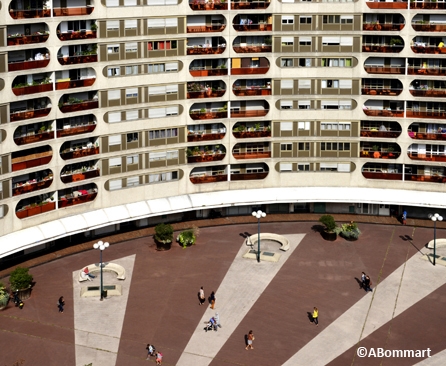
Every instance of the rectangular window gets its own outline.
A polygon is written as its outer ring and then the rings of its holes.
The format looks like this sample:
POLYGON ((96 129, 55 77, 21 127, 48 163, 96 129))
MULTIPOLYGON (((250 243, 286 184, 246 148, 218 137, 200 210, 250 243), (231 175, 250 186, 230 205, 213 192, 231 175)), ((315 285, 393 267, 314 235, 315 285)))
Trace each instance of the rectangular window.
POLYGON ((292 163, 280 163, 280 171, 283 172, 289 171, 290 173, 292 170, 292 163))
POLYGON ((106 7, 118 7, 119 5, 119 0, 106 0, 106 7))
POLYGON ((308 121, 299 121, 298 124, 298 130, 310 130, 310 122, 308 121))
POLYGON ((127 133, 127 142, 134 142, 138 141, 139 134, 136 132, 132 132, 134 133, 127 133))
POLYGON ((109 30, 119 30, 119 20, 107 20, 106 23, 106 29, 109 30))
POLYGON ((149 51, 156 50, 177 49, 177 41, 175 40, 171 40, 166 41, 154 41, 148 42, 148 49, 149 51))
POLYGON ((126 89, 126 98, 134 98, 138 97, 138 88, 128 88, 130 89, 126 89))
POLYGON ((121 122, 121 112, 109 112, 108 115, 108 123, 114 123, 121 122))
POLYGON ((137 0, 124 0, 124 6, 136 6, 137 4, 137 0))
POLYGON ((293 122, 280 122, 280 130, 283 131, 292 131, 293 129, 293 122))
POLYGON ((165 19, 163 18, 150 18, 148 19, 147 20, 148 28, 164 28, 165 26, 165 19))
POLYGON ((148 94, 151 95, 162 95, 166 93, 166 87, 164 86, 149 86, 148 89, 148 94))
POLYGON ((306 45, 311 45, 312 41, 311 37, 299 37, 299 45, 303 46, 306 45))
POLYGON ((130 66, 126 66, 125 69, 125 74, 128 75, 137 75, 138 73, 138 66, 136 65, 132 65, 130 66))
POLYGON ((352 59, 350 58, 323 58, 322 61, 322 67, 351 67, 352 65, 352 59))
POLYGON ((109 189, 110 191, 117 190, 122 188, 122 180, 120 179, 116 179, 118 180, 110 180, 109 183, 109 189))
POLYGON ((352 80, 346 79, 342 80, 339 80, 339 88, 344 89, 351 89, 352 87, 352 80))
POLYGON ((281 67, 293 67, 293 59, 289 58, 281 58, 281 67))
POLYGON ((299 60, 298 58, 299 66, 300 67, 311 67, 312 65, 312 59, 310 58, 300 58, 299 60))
POLYGON ((311 105, 311 101, 307 100, 302 100, 304 101, 298 101, 298 108, 301 109, 310 109, 311 105))
POLYGON ((285 79, 281 80, 281 89, 293 89, 294 80, 292 79, 285 79))
POLYGON ((298 150, 303 151, 309 151, 310 149, 310 143, 308 142, 302 142, 298 143, 298 150))
POLYGON ((299 163, 298 166, 298 171, 308 171, 310 170, 310 166, 309 163, 303 163, 305 164, 299 163))
POLYGON ((115 158, 110 158, 109 161, 109 167, 120 167, 122 163, 121 157, 117 157, 115 158))
POLYGON ((169 160, 174 159, 178 159, 178 150, 175 150, 171 151, 167 151, 166 154, 166 159, 169 160))
POLYGON ((339 80, 322 80, 321 85, 322 88, 339 88, 339 80))
POLYGON ((165 63, 165 71, 167 72, 178 71, 178 62, 171 62, 169 63, 165 63))
POLYGON ((126 19, 124 25, 125 23, 125 29, 137 29, 137 20, 135 19, 126 19))
POLYGON ((148 67, 148 73, 161 73, 165 72, 165 64, 149 64, 148 67))
POLYGON ((322 45, 326 46, 339 45, 340 45, 340 40, 341 40, 339 36, 323 36, 322 39, 322 45))
POLYGON ((294 24, 294 16, 288 16, 282 15, 282 24, 294 24))
POLYGON ((108 97, 108 100, 119 100, 120 98, 120 90, 109 90, 107 93, 108 97))
POLYGON ((140 111, 136 110, 125 111, 126 115, 126 119, 127 121, 136 120, 140 117, 138 112, 140 111))
POLYGON ((353 24, 353 15, 341 15, 340 18, 341 24, 353 24))
POLYGON ((294 37, 281 37, 281 41, 282 45, 293 45, 294 43, 294 37))
POLYGON ((310 89, 311 87, 311 79, 300 79, 298 83, 298 88, 301 89, 310 89))
POLYGON ((126 43, 125 46, 125 51, 126 53, 137 52, 137 44, 136 42, 132 43, 134 42, 130 43, 126 43))
POLYGON ((293 101, 291 100, 282 100, 281 99, 280 104, 281 109, 292 109, 293 105, 293 101))
POLYGON ((281 144, 281 151, 292 151, 292 144, 290 143, 288 144, 281 144))
POLYGON ((342 36, 341 38, 340 36, 340 45, 343 46, 353 46, 353 37, 346 36, 342 36))
POLYGON ((166 152, 151 152, 153 153, 149 153, 149 161, 153 161, 166 160, 166 152))
POLYGON ((299 19, 299 23, 302 24, 311 24, 312 22, 312 17, 310 16, 300 16, 299 19))
POLYGON ((121 135, 112 135, 110 136, 109 137, 109 146, 118 145, 122 144, 121 143, 121 135))
POLYGON ((139 186, 140 182, 139 176, 134 176, 136 177, 127 177, 126 180, 126 186, 129 187, 139 186))
POLYGON ((139 155, 130 155, 132 156, 127 156, 126 159, 127 165, 138 164, 139 162, 139 155))
POLYGON ((323 23, 326 24, 340 24, 340 16, 338 15, 324 15, 323 18, 323 23))
POLYGON ((120 46, 118 45, 120 44, 112 44, 114 45, 109 45, 107 46, 107 50, 108 54, 114 54, 119 53, 120 46))
POLYGON ((175 18, 166 18, 165 21, 165 27, 177 27, 178 25, 178 18, 174 17, 175 18))
POLYGON ((337 171, 337 163, 321 163, 320 166, 320 170, 323 171, 337 171))
POLYGON ((109 77, 113 77, 121 75, 120 74, 120 67, 110 67, 112 68, 108 68, 107 72, 107 76, 109 77))

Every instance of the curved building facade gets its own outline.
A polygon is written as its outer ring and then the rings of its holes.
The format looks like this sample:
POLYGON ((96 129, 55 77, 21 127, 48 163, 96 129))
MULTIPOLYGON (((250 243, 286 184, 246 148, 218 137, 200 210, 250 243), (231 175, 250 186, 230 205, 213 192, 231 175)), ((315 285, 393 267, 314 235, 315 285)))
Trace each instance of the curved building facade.
POLYGON ((205 217, 211 214, 245 214, 262 205, 268 211, 347 212, 388 215, 402 207, 445 209, 446 71, 446 3, 442 1, 335 1, 119 0, 17 0, 1 1, 0 19, 0 258, 41 248, 58 239, 81 232, 94 235, 118 229, 118 225, 129 222, 137 226, 184 217, 205 217))

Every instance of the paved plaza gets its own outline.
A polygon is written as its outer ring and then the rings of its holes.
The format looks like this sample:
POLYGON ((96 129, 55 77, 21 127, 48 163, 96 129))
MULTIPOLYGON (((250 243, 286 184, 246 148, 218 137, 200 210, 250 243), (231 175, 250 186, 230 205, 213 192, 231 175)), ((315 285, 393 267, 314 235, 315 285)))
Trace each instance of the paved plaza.
MULTIPOLYGON (((359 224, 362 234, 358 241, 352 242, 339 238, 334 242, 324 241, 315 228, 318 222, 266 222, 261 225, 262 232, 280 234, 289 239, 290 249, 285 252, 279 249, 279 244, 269 241, 262 243, 262 249, 279 257, 277 262, 242 258, 250 248, 244 244, 244 235, 257 233, 256 223, 201 228, 197 244, 185 250, 175 243, 170 251, 157 252, 152 238, 138 238, 114 244, 104 251, 104 262, 120 263, 126 270, 126 280, 120 281, 111 273, 104 273, 104 285, 122 284, 122 296, 111 296, 105 299, 80 297, 81 287, 99 285, 99 276, 92 282, 78 282, 78 272, 84 266, 98 262, 99 251, 88 250, 33 267, 30 271, 36 283, 31 296, 22 310, 12 306, 0 312, 0 365, 10 365, 23 359, 23 366, 46 365, 107 366, 150 365, 156 363, 153 359, 146 361, 146 343, 153 343, 164 355, 163 365, 195 366, 268 365, 300 366, 315 365, 416 365, 429 366, 446 364, 446 266, 442 264, 433 265, 421 257, 430 251, 423 246, 434 236, 431 228, 396 225, 359 224), (207 298, 211 291, 216 291, 216 309, 198 305, 197 292, 202 285, 207 298), (416 357, 384 357, 378 354, 382 351, 403 350, 420 351, 416 357), (373 292, 365 293, 358 284, 362 270, 371 276, 373 292), (218 311, 222 327, 215 331, 204 332, 205 324, 218 311), (254 350, 245 351, 245 337, 250 329, 255 333, 254 350), (319 309, 319 327, 311 323, 308 314, 316 305, 319 309), (64 314, 58 312, 56 303, 59 296, 64 296, 66 304, 64 314), (377 353, 376 357, 359 357, 357 350, 362 348, 377 353)), ((437 238, 446 238, 446 229, 437 229, 437 238)), ((446 248, 439 248, 438 253, 446 256, 446 248)))

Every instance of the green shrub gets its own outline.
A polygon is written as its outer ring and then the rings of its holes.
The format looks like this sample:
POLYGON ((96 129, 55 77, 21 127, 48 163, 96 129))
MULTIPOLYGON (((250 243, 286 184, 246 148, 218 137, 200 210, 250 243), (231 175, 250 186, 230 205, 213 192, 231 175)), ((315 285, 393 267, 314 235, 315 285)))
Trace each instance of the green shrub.
POLYGON ((33 279, 32 275, 28 273, 30 269, 26 268, 18 267, 11 273, 9 281, 11 285, 11 287, 13 291, 22 289, 26 289, 30 287, 32 283, 33 279))
POLYGON ((166 243, 168 242, 172 242, 173 236, 173 227, 169 224, 159 223, 155 228, 155 239, 160 242, 166 243))
POLYGON ((191 245, 195 244, 196 240, 196 236, 193 229, 189 229, 184 231, 179 234, 177 239, 180 244, 185 248, 189 245, 191 245))
POLYGON ((337 234, 339 234, 343 237, 347 239, 358 239, 361 232, 358 227, 356 223, 352 221, 352 222, 344 224, 340 227, 336 229, 337 234))
POLYGON ((325 227, 328 232, 332 232, 334 231, 336 227, 336 223, 332 215, 324 215, 320 217, 319 222, 321 222, 325 227))

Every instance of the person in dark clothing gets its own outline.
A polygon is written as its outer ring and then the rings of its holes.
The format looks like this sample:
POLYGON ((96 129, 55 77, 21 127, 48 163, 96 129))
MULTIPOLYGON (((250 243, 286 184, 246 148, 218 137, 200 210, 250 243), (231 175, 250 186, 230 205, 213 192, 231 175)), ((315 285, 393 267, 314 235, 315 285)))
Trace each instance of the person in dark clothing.
POLYGON ((61 296, 58 301, 58 304, 59 312, 63 313, 64 311, 64 304, 65 306, 64 298, 65 297, 61 296))
POLYGON ((371 286, 372 284, 369 276, 366 276, 364 282, 364 288, 366 292, 370 291, 372 292, 371 286))

